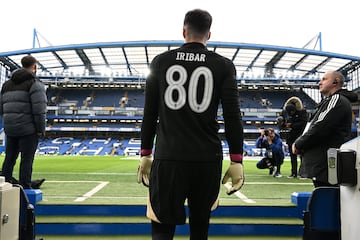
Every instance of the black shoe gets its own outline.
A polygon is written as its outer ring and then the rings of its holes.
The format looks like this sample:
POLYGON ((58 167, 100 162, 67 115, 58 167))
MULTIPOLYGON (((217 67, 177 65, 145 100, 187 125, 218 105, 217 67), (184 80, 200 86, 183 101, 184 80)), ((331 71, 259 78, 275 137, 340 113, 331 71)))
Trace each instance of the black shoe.
POLYGON ((31 183, 31 187, 34 189, 40 189, 40 186, 44 183, 45 179, 40 179, 38 180, 33 180, 31 183))
POLYGON ((269 169, 269 175, 273 175, 274 170, 273 166, 270 166, 269 169))
POLYGON ((289 178, 297 178, 297 175, 295 174, 291 174, 291 175, 287 177, 289 178))

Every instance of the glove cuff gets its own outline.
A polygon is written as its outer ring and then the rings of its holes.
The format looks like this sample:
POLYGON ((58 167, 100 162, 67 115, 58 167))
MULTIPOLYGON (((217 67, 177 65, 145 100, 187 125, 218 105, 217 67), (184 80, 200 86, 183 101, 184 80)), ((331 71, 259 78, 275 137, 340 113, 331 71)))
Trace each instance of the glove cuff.
POLYGON ((243 158, 242 154, 230 154, 230 159, 232 162, 241 163, 242 163, 243 159, 243 158))
POLYGON ((146 156, 152 154, 152 149, 141 149, 140 153, 141 155, 142 156, 146 156))

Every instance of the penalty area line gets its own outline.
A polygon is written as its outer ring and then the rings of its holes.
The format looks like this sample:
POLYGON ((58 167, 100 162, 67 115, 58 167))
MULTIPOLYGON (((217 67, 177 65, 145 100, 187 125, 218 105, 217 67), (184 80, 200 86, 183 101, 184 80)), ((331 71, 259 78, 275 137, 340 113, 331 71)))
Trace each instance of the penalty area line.
MULTIPOLYGON (((246 203, 257 203, 253 200, 248 198, 243 194, 239 191, 234 192, 233 194, 246 203)), ((231 189, 232 186, 231 185, 228 181, 225 185, 224 183, 224 185, 227 190, 231 189)))
POLYGON ((94 188, 80 197, 79 197, 73 201, 76 202, 80 202, 86 200, 88 198, 89 198, 99 191, 103 188, 109 183, 108 181, 104 181, 99 184, 94 188))

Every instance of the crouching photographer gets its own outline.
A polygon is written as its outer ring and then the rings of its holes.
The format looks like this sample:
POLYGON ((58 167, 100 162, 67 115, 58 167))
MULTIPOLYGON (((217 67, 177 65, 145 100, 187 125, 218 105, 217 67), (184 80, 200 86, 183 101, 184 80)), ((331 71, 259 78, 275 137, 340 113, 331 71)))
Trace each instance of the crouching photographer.
POLYGON ((262 129, 259 136, 256 141, 256 148, 266 148, 265 156, 257 163, 257 168, 262 169, 269 169, 269 174, 275 177, 282 177, 280 170, 280 168, 283 163, 284 159, 283 144, 279 134, 275 132, 273 128, 269 128, 265 130, 262 129))
MULTIPOLYGON (((295 178, 298 176, 298 172, 297 155, 291 152, 291 146, 295 141, 303 132, 307 122, 308 114, 306 110, 303 106, 302 101, 297 97, 291 97, 285 102, 283 110, 281 114, 278 118, 278 124, 280 132, 282 138, 285 139, 288 146, 291 160, 291 174, 288 178, 295 178)), ((302 178, 301 155, 300 157, 300 163, 299 174, 302 178)))

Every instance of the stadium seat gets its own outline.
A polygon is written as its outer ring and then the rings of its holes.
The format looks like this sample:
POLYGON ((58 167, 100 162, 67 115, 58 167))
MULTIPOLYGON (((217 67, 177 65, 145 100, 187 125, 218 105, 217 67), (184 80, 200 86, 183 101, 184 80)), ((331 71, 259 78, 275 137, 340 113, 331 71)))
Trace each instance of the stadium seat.
POLYGON ((312 194, 309 199, 307 209, 304 214, 304 227, 303 240, 317 240, 321 239, 332 240, 336 240, 340 239, 340 191, 339 187, 319 187, 314 189, 312 194))

